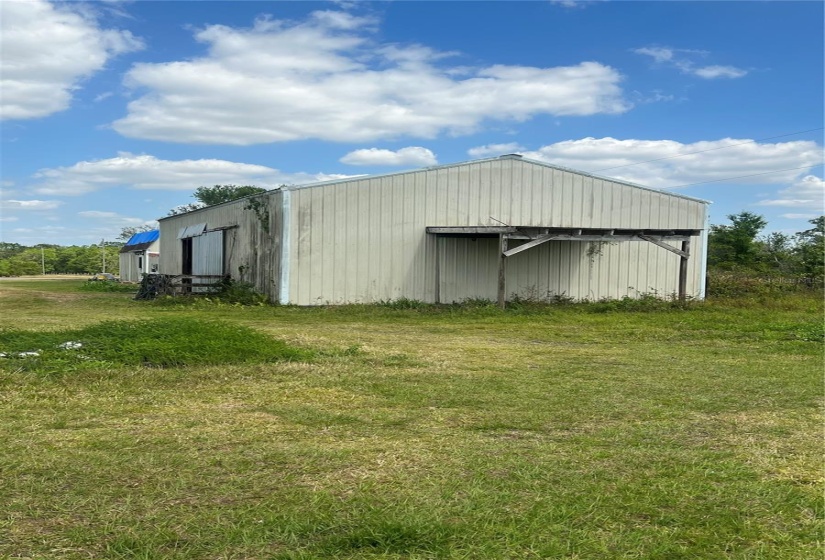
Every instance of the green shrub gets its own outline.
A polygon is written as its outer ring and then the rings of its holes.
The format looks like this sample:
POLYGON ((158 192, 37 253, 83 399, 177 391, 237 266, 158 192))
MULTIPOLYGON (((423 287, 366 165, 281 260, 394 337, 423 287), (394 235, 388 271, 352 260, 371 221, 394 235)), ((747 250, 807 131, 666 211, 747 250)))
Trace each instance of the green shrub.
POLYGON ((264 305, 268 303, 268 299, 265 295, 258 292, 252 283, 235 281, 227 277, 224 281, 216 285, 216 290, 209 295, 209 299, 231 304, 248 305, 264 305))
POLYGON ((98 281, 88 280, 79 286, 79 290, 90 292, 106 292, 133 293, 137 291, 137 286, 130 284, 126 284, 114 281, 98 281))
POLYGON ((777 296, 783 294, 816 291, 822 292, 823 286, 822 279, 756 275, 751 272, 743 270, 722 271, 714 270, 708 272, 707 281, 707 293, 708 297, 725 298, 761 297, 777 296))
POLYGON ((404 297, 394 300, 382 300, 376 303, 376 306, 400 310, 420 310, 432 308, 435 304, 430 304, 417 300, 404 297))

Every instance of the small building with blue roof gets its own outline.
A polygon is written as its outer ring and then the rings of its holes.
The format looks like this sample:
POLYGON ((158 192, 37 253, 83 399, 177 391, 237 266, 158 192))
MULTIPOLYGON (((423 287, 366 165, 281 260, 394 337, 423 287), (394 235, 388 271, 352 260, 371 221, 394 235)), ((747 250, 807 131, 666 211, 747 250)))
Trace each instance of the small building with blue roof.
POLYGON ((119 258, 120 264, 120 277, 122 281, 131 282, 140 282, 143 274, 157 273, 158 269, 160 252, 159 229, 134 234, 121 249, 119 258))

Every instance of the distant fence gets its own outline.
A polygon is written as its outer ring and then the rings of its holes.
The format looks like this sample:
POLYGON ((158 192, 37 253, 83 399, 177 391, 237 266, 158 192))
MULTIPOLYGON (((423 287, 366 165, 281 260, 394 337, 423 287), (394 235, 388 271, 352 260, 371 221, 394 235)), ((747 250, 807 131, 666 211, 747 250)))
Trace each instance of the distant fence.
POLYGON ((221 282, 227 277, 220 275, 179 275, 145 274, 142 279, 141 284, 135 299, 153 299, 160 295, 168 295, 173 296, 197 293, 211 293, 219 290, 221 282))

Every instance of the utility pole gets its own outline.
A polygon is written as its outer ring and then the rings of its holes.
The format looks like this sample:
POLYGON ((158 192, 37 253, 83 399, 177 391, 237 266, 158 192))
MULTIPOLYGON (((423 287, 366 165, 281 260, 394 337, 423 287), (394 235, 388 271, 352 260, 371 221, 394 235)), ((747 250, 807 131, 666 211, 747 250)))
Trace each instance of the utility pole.
POLYGON ((105 273, 106 271, 106 261, 105 244, 105 240, 103 239, 101 240, 102 258, 102 272, 105 273))

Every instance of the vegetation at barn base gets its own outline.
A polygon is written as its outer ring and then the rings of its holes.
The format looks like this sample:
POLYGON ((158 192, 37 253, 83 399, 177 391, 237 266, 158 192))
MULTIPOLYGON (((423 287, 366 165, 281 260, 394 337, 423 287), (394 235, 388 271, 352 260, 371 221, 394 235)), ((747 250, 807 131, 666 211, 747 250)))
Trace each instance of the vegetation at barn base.
POLYGON ((415 303, 305 308, 290 306, 152 306, 117 293, 78 292, 78 282, 8 280, 0 283, 2 314, 13 319, 1 329, 18 351, 85 338, 106 342, 99 366, 79 359, 70 370, 20 370, 23 358, 5 360, 0 368, 0 451, 2 522, 0 557, 80 559, 160 558, 178 560, 209 558, 337 559, 597 558, 819 560, 823 552, 821 425, 822 299, 809 291, 755 300, 722 299, 675 308, 589 312, 593 305, 524 306, 505 311, 486 305, 423 307, 415 303), (254 350, 261 335, 262 353, 279 340, 294 349, 324 349, 287 361, 254 359, 211 365, 193 360, 224 354, 225 327, 236 329, 254 350), (145 352, 159 352, 174 356, 164 367, 144 365, 145 352), (127 347, 137 337, 141 351, 127 347), (194 338, 197 356, 186 348, 194 338))

